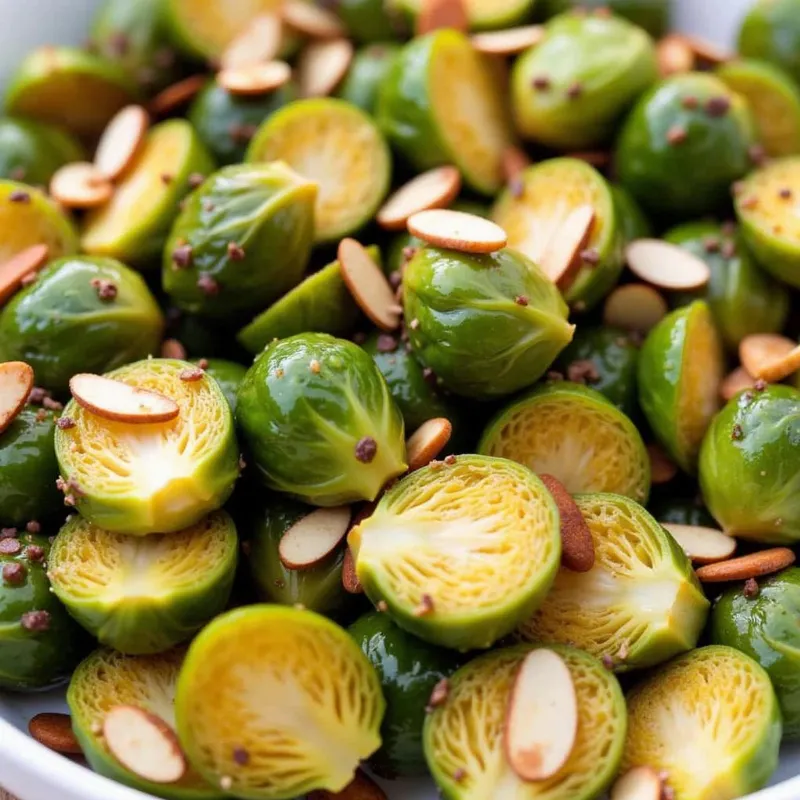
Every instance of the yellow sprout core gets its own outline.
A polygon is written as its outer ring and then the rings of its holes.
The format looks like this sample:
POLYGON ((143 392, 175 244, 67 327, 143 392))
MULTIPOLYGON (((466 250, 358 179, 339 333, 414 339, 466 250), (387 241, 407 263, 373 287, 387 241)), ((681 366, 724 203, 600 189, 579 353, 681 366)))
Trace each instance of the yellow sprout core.
POLYGON ((746 208, 739 205, 738 212, 748 223, 757 226, 769 236, 790 247, 795 247, 800 235, 800 215, 798 215, 797 194, 788 200, 780 196, 781 189, 798 185, 800 178, 800 158, 787 158, 776 160, 756 171, 747 179, 744 192, 740 195, 744 198, 757 198, 758 202, 746 208))

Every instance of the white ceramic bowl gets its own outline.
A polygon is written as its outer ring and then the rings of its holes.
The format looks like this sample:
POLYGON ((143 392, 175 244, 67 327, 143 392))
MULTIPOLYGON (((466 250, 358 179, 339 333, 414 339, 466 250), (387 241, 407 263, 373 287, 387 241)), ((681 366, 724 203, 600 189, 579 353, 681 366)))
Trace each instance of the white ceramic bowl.
MULTIPOLYGON (((103 778, 48 750, 30 738, 26 732, 27 722, 37 712, 66 710, 61 690, 34 695, 18 695, 0 692, 0 784, 23 800, 153 800, 152 796, 144 794, 103 778)), ((36 45, 52 43, 79 43, 85 38, 91 13, 101 0, 0 0, 0 83, 4 83, 22 57, 36 45)), ((676 6, 675 28, 696 33, 722 43, 733 41, 741 16, 752 0, 673 0, 676 6)), ((780 768, 773 778, 771 787, 749 796, 746 800, 800 800, 800 772, 800 743, 783 748, 780 768)), ((391 800, 437 800, 438 795, 431 781, 384 783, 391 800)))

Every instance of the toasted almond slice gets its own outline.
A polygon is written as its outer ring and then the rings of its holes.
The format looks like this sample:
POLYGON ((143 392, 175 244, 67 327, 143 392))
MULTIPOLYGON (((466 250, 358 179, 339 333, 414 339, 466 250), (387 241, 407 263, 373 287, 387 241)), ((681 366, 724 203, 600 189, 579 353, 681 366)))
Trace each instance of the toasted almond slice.
POLYGON ((425 466, 439 454, 449 441, 452 433, 452 426, 449 420, 442 418, 434 418, 423 423, 407 441, 407 459, 409 472, 419 469, 425 466))
POLYGON ((149 114, 143 107, 138 105, 131 105, 124 108, 113 117, 106 127, 100 139, 95 153, 94 164, 105 177, 113 181, 125 172, 135 157, 143 141, 149 125, 149 114))
POLYGON ((309 37, 321 39, 342 37, 347 34, 345 27, 335 14, 315 4, 301 0, 284 0, 282 11, 283 21, 293 29, 309 37))
POLYGON ((681 34, 675 34, 676 37, 683 40, 697 59, 709 65, 719 65, 731 60, 733 56, 730 51, 724 50, 712 42, 704 38, 691 35, 681 34))
POLYGON ((504 230, 493 222, 472 214, 444 209, 434 209, 420 212, 411 216, 408 221, 408 231, 413 235, 435 246, 471 253, 490 253, 504 248, 507 243, 507 236, 504 230))
POLYGON ((106 745, 113 756, 125 767, 141 778, 160 784, 170 784, 178 781, 186 774, 187 764, 176 735, 166 722, 159 717, 138 707, 127 705, 118 705, 108 711, 103 721, 103 734, 106 745))
POLYGON ((574 208, 553 232, 548 241, 540 258, 539 265, 552 281, 565 290, 574 279, 581 266, 580 252, 584 249, 591 235, 595 217, 594 207, 587 204, 574 208))
POLYGON ((40 270, 48 260, 49 252, 49 247, 43 243, 29 247, 17 253, 8 260, 0 264, 0 307, 21 288, 25 277, 40 270))
POLYGON ((352 782, 345 787, 341 792, 334 793, 326 790, 317 790, 310 792, 307 796, 307 800, 387 800, 387 794, 365 773, 358 769, 352 782))
POLYGON ((392 194, 377 214, 377 221, 384 229, 393 231, 405 229, 409 217, 418 212, 430 209, 446 208, 457 196, 461 187, 461 175, 457 168, 450 166, 443 166, 431 170, 415 177, 392 194))
POLYGON ((675 478, 678 473, 678 466, 671 460, 660 446, 656 444, 648 444, 647 451, 649 457, 651 470, 651 482, 656 485, 667 483, 675 478))
POLYGON ((189 103, 206 84, 208 76, 204 74, 195 74, 168 86, 151 99, 149 106, 150 113, 158 117, 164 116, 177 110, 189 103))
POLYGON ((354 55, 353 44, 345 38, 323 41, 314 41, 305 46, 299 57, 297 66, 299 93, 304 97, 321 97, 330 95, 346 75, 354 55))
POLYGON ((113 185, 107 177, 93 164, 88 162, 75 162, 62 167, 55 172, 51 179, 49 189, 50 195, 65 207, 69 208, 84 209, 96 207, 108 202, 113 194, 113 185))
POLYGON ((420 36, 441 28, 450 28, 465 33, 469 30, 469 19, 464 0, 423 0, 417 19, 416 34, 420 36))
POLYGON ((668 313, 668 305, 663 296, 653 287, 647 284, 639 283, 633 283, 617 287, 606 299, 603 312, 603 320, 605 325, 621 328, 625 330, 647 333, 668 313))
POLYGON ((31 736, 37 741, 50 749, 62 754, 73 755, 82 755, 82 750, 72 729, 70 716, 62 713, 41 713, 36 715, 29 721, 28 730, 31 736))
POLYGON ((18 361, 0 363, 0 433, 6 430, 23 408, 33 387, 34 375, 33 369, 26 363, 18 361))
POLYGON ((287 83, 291 78, 291 67, 283 61, 271 61, 264 63, 251 64, 236 68, 225 68, 218 73, 217 78, 219 85, 231 94, 245 96, 255 96, 268 93, 287 83))
POLYGON ((562 546, 562 553, 561 560, 564 567, 575 572, 588 572, 595 564, 595 553, 593 541, 589 528, 580 510, 565 486, 553 476, 548 474, 539 474, 540 478, 554 499, 558 508, 560 517, 560 530, 562 546))
POLYGON ((719 530, 707 527, 672 523, 661 523, 672 535, 690 559, 698 564, 708 564, 729 559, 735 551, 737 546, 736 540, 719 530))
POLYGON ((753 388, 756 379, 743 367, 739 366, 730 373, 722 382, 720 388, 720 395, 725 402, 727 402, 737 395, 740 391, 753 388))
POLYGON ((610 800, 662 800, 662 781, 658 772, 649 766, 638 766, 625 773, 614 783, 610 793, 610 800))
POLYGON ((342 568, 342 582, 344 590, 350 594, 363 594, 364 590, 356 573, 354 558, 352 552, 348 546, 345 551, 342 568))
POLYGON ((745 580, 775 573, 793 564, 795 560, 795 555, 793 551, 784 547, 777 547, 760 551, 736 558, 709 564, 696 570, 697 577, 703 582, 707 583, 745 580))
POLYGON ((575 687, 569 669, 561 657, 552 650, 541 648, 532 651, 525 656, 516 675, 506 711, 503 744, 507 761, 518 777, 525 781, 545 780, 555 774, 564 765, 573 749, 577 733, 578 715, 575 687))
POLYGON ((779 381, 800 369, 800 346, 792 340, 779 334, 755 334, 744 337, 739 345, 739 354, 741 363, 747 373, 755 378, 771 382, 779 381))
POLYGON ((629 268, 637 277, 657 287, 670 290, 685 290, 698 289, 707 284, 710 278, 710 269, 701 258, 678 246, 661 240, 644 238, 630 242, 626 249, 626 257, 629 268))
POLYGON ((166 422, 176 418, 179 413, 179 407, 175 401, 157 392, 134 387, 122 382, 101 376, 87 373, 80 373, 73 376, 69 381, 70 390, 77 403, 92 413, 109 420, 138 424, 166 422))
POLYGON ((268 62, 277 57, 280 50, 283 26, 281 17, 276 14, 265 13, 256 16, 226 48, 220 59, 220 65, 226 69, 234 69, 253 64, 268 62))
POLYGON ((471 38, 472 45, 477 51, 488 55, 507 56, 518 54, 540 43, 544 37, 546 31, 542 25, 527 25, 501 30, 474 34, 471 38))
POLYGON ((603 169, 611 165, 612 155, 609 151, 596 150, 598 151, 576 151, 567 153, 565 157, 581 160, 599 169, 603 169))
POLYGON ((386 331, 396 330, 400 323, 401 309, 397 306, 393 290, 384 274, 362 245, 354 239, 346 238, 339 243, 338 254, 342 277, 351 294, 361 309, 374 324, 386 331))
POLYGON ((523 189, 524 187, 518 183, 521 181, 523 171, 532 163, 526 152, 520 148, 513 145, 508 145, 504 150, 502 156, 502 164, 503 174, 507 185, 514 191, 523 189))
POLYGON ((662 77, 667 77, 671 75, 689 72, 693 70, 695 65, 695 56, 693 51, 682 37, 670 34, 659 41, 657 47, 657 56, 659 71, 662 77))
POLYGON ((278 549, 280 560, 288 569, 299 570, 310 568, 320 563, 333 553, 345 537, 350 525, 351 511, 349 505, 332 508, 320 508, 304 516, 288 529, 281 538, 278 549))

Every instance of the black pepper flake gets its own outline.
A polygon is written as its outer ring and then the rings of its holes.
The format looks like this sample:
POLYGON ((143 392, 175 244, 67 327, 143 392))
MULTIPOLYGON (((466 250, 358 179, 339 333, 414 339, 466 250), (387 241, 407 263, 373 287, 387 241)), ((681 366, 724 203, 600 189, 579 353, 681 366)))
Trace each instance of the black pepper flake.
POLYGON ((34 562, 39 562, 43 560, 45 552, 43 547, 36 545, 29 545, 26 549, 25 554, 29 561, 34 562))
POLYGON ((17 203, 30 203, 30 195, 27 191, 21 190, 15 190, 9 194, 9 201, 17 203))
POLYGON ((681 104, 685 109, 689 110, 693 110, 697 108, 699 104, 698 100, 695 96, 689 95, 682 98, 681 104))
POLYGON ((463 768, 457 768, 452 775, 453 779, 456 783, 460 783, 465 780, 467 776, 467 771, 463 768))
POLYGON ((423 378, 428 384, 435 385, 437 381, 437 378, 432 368, 428 367, 423 367, 423 378))
POLYGON ((215 296, 219 294, 221 288, 218 282, 211 275, 201 275, 197 281, 197 287, 207 296, 215 296))
POLYGON ((704 238, 703 244, 705 251, 709 253, 719 252, 721 243, 719 238, 714 236, 704 238))
POLYGON ((751 577, 746 580, 743 587, 743 595, 749 599, 755 599, 759 594, 759 586, 756 580, 751 577))
POLYGON ((95 289, 98 296, 102 301, 112 301, 117 297, 118 291, 116 284, 108 280, 97 278, 93 278, 90 282, 91 286, 95 289))
POLYGON ((748 156, 753 164, 757 166, 762 166, 768 161, 766 149, 760 144, 753 144, 748 149, 748 156))
POLYGON ((563 373, 555 370, 549 370, 546 375, 546 379, 549 381, 563 381, 565 377, 563 373))
POLYGON ((583 87, 581 83, 576 81, 569 86, 567 90, 567 94, 568 98, 573 99, 580 97, 583 92, 583 87))
POLYGON ((600 379, 600 375, 596 367, 592 361, 588 359, 580 359, 569 364, 567 368, 567 379, 572 382, 583 384, 594 383, 600 379))
POLYGON ((688 134, 686 128, 680 125, 674 125, 667 131, 666 140, 670 146, 675 146, 684 142, 688 139, 688 134))
POLYGON ((551 82, 549 77, 542 75, 533 78, 532 83, 533 88, 539 91, 545 91, 549 90, 551 86, 551 82))
POLYGON ((732 428, 731 435, 731 439, 736 440, 741 440, 743 437, 743 430, 741 424, 734 424, 732 428))
POLYGON ((2 578, 5 583, 9 585, 19 585, 24 582, 27 572, 26 568, 23 564, 16 562, 11 562, 3 565, 2 572, 2 578))
POLYGON ((402 283, 402 273, 398 270, 394 270, 388 275, 388 280, 391 287, 395 290, 399 289, 402 283))
POLYGON ((419 248, 411 246, 407 246, 403 248, 402 253, 405 264, 412 259, 417 253, 419 248))
POLYGON ((33 534, 37 534, 41 532, 41 524, 36 520, 30 520, 26 525, 26 532, 33 534))
POLYGON ((763 392, 767 388, 768 384, 765 380, 761 379, 757 379, 754 384, 754 389, 759 392, 763 392))
POLYGON ((250 754, 245 748, 241 747, 237 747, 233 749, 232 757, 235 763, 241 766, 247 765, 250 760, 250 754))
POLYGON ((515 298, 515 304, 522 306, 528 306, 529 302, 529 298, 525 295, 517 295, 515 298))
POLYGON ((376 348, 381 353, 385 353, 394 352, 397 348, 399 343, 395 337, 389 334, 382 333, 378 336, 376 348))
POLYGON ((14 538, 5 538, 0 540, 0 555, 17 555, 22 549, 22 545, 18 539, 14 538))
POLYGON ((201 380, 205 373, 204 370, 198 367, 194 367, 192 368, 187 368, 181 371, 179 375, 180 380, 187 382, 195 382, 201 380))
POLYGON ((727 96, 721 95, 710 98, 705 105, 705 110, 708 115, 712 117, 721 117, 726 115, 730 108, 730 100, 727 96))
POLYGON ((75 427, 76 423, 74 419, 67 416, 63 416, 56 421, 57 427, 62 430, 67 430, 75 427))
POLYGON ((355 447, 355 458, 362 463, 371 463, 376 455, 377 449, 377 443, 374 438, 367 436, 359 440, 355 447))
POLYGON ((785 187, 779 190, 779 198, 788 200, 792 198, 792 192, 791 188, 785 187))
POLYGON ((413 611, 413 615, 416 617, 423 617, 433 613, 435 607, 434 605, 434 601, 431 595, 427 593, 423 593, 420 602, 413 611))
POLYGON ((186 269, 192 266, 193 256, 192 247, 188 244, 184 244, 174 248, 172 255, 172 260, 175 266, 179 269, 186 269))
POLYGON ((450 688, 448 678, 443 678, 437 682, 433 688, 425 710, 429 712, 438 707, 443 705, 447 701, 450 688))
POLYGON ((240 261, 244 259, 246 254, 244 248, 234 242, 229 242, 227 246, 227 253, 230 260, 235 261, 240 261))
POLYGON ((173 175, 166 173, 162 173, 160 176, 161 182, 166 185, 169 185, 173 180, 173 175))
POLYGON ((600 256, 596 248, 586 248, 580 252, 580 258, 585 263, 595 266, 600 263, 600 256))
POLYGON ((191 189, 195 189, 199 187, 205 180, 205 176, 200 173, 194 172, 189 175, 188 180, 188 184, 191 189))
POLYGON ((51 396, 50 392, 40 387, 33 387, 28 397, 28 403, 35 405, 41 405, 44 399, 51 396))
POLYGON ((614 664, 613 658, 608 654, 604 654, 601 659, 602 663, 607 670, 613 670, 614 664))
POLYGON ((450 454, 444 458, 444 464, 451 466, 455 464, 457 459, 455 455, 450 454))
POLYGON ((51 617, 50 613, 44 610, 24 612, 21 617, 21 624, 24 629, 34 632, 43 632, 49 630, 51 621, 51 617))

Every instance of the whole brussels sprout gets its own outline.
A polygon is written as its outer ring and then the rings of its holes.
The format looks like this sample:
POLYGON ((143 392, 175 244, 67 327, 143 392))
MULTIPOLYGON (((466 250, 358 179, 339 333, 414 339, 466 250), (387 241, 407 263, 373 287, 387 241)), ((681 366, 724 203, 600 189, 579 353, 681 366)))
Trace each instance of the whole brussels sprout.
POLYGON ((9 178, 35 185, 40 184, 48 184, 54 172, 62 166, 70 162, 83 160, 83 151, 78 141, 60 128, 25 118, 5 117, 0 120, 0 178, 9 178))
POLYGON ((787 386, 773 385, 761 390, 748 390, 733 398, 714 419, 704 439, 700 455, 700 485, 708 508, 727 534, 764 543, 792 543, 800 541, 800 391, 787 386))
POLYGON ((400 51, 400 45, 389 43, 378 43, 363 48, 357 53, 343 82, 337 91, 337 96, 357 106, 370 114, 374 113, 380 87, 391 66, 394 59, 400 51))
POLYGON ((260 477, 268 487, 291 494, 316 505, 333 506, 360 500, 374 500, 386 482, 406 470, 403 419, 380 372, 370 356, 355 344, 324 334, 301 334, 269 344, 247 372, 238 393, 237 419, 260 477))
POLYGON ((543 17, 547 18, 571 9, 601 9, 606 8, 623 17, 643 28, 653 37, 659 37, 667 32, 669 22, 670 0, 544 0, 537 5, 537 9, 543 17))
POLYGON ((800 0, 756 0, 743 20, 738 39, 738 51, 743 57, 762 59, 777 65, 787 71, 796 81, 800 81, 800 0))
POLYGON ((247 371, 246 367, 238 363, 221 359, 200 359, 207 374, 215 379, 226 398, 233 412, 235 412, 238 389, 247 371))
POLYGON ((384 0, 338 0, 336 8, 339 16, 345 24, 351 37, 359 42, 365 43, 390 41, 408 33, 408 26, 403 18, 392 5, 384 0))

